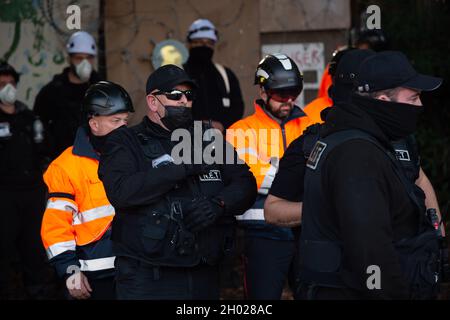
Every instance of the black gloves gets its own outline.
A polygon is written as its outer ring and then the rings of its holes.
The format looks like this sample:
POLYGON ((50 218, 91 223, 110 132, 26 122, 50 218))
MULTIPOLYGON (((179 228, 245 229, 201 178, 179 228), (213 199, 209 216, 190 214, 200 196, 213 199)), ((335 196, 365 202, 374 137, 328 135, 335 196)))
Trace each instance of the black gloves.
POLYGON ((184 164, 185 170, 186 170, 186 174, 187 176, 196 175, 200 175, 204 174, 209 173, 209 171, 212 166, 210 165, 205 164, 201 163, 203 164, 184 164))
POLYGON ((225 212, 223 201, 217 198, 210 198, 205 196, 201 196, 192 200, 185 206, 183 211, 184 215, 183 221, 186 228, 190 231, 195 233, 214 223, 219 216, 225 212))

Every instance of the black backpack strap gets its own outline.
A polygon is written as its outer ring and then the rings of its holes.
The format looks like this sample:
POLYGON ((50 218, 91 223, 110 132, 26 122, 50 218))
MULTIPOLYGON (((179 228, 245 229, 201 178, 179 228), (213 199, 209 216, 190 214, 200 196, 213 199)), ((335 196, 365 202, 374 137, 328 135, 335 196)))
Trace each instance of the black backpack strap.
POLYGON ((375 138, 364 132, 359 130, 351 130, 357 135, 361 135, 357 138, 361 138, 372 143, 379 149, 384 152, 389 159, 393 165, 394 171, 404 187, 408 195, 421 213, 424 208, 421 204, 416 195, 414 191, 414 187, 411 181, 409 181, 403 168, 399 161, 393 152, 382 146, 380 142, 378 142, 375 138))
POLYGON ((306 159, 308 159, 316 143, 320 138, 320 130, 321 124, 314 124, 306 128, 303 134, 303 143, 302 150, 304 155, 306 159))
MULTIPOLYGON (((400 180, 410 198, 417 207, 419 211, 423 211, 423 207, 417 197, 414 191, 414 187, 412 183, 407 178, 403 168, 399 161, 396 157, 393 152, 382 145, 376 138, 361 130, 355 129, 350 129, 337 132, 330 135, 325 138, 318 141, 315 147, 316 148, 318 143, 322 143, 324 148, 333 148, 342 143, 350 140, 361 139, 370 142, 383 152, 386 155, 393 165, 394 171, 400 180)), ((327 149, 328 153, 332 150, 328 150, 327 149)))

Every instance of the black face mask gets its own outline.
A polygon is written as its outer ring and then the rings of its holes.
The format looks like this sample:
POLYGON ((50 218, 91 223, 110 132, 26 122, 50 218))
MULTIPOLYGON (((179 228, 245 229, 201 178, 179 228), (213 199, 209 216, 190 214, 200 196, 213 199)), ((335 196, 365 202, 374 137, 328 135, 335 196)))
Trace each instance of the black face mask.
POLYGON ((390 141, 394 141, 405 138, 416 131, 418 118, 421 113, 423 112, 424 108, 423 106, 417 106, 409 104, 393 102, 356 96, 352 97, 355 104, 366 112, 374 121, 387 137, 390 141))
POLYGON ((190 127, 193 122, 193 118, 191 108, 186 107, 164 106, 166 111, 165 116, 161 118, 161 121, 164 125, 170 131, 174 131, 175 129, 182 128, 186 129, 190 127))
POLYGON ((101 153, 106 141, 109 134, 104 136, 96 136, 91 133, 89 135, 89 140, 91 143, 95 151, 96 151, 99 153, 101 153))
POLYGON ((200 63, 211 62, 213 55, 214 51, 212 48, 205 46, 198 46, 200 47, 195 47, 190 49, 189 54, 190 54, 189 59, 194 62, 196 63, 200 63))

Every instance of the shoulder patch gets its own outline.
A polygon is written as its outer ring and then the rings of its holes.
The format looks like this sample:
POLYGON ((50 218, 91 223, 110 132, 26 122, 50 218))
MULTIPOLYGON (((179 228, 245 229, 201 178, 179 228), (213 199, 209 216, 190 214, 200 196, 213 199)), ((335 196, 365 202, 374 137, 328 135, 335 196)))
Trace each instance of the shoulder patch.
POLYGON ((401 161, 411 161, 410 155, 408 150, 396 149, 395 150, 396 158, 401 161))
POLYGON ((323 142, 319 141, 318 140, 315 144, 313 149, 307 161, 306 166, 311 169, 314 170, 316 169, 322 155, 327 146, 327 144, 323 142))
POLYGON ((216 181, 222 181, 222 179, 220 170, 210 170, 209 173, 199 175, 199 180, 203 182, 216 181))

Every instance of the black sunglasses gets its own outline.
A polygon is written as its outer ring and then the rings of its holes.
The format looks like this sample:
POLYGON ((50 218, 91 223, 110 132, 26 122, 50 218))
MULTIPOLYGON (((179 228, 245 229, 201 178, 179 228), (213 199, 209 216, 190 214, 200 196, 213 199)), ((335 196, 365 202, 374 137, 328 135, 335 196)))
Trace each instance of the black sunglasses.
POLYGON ((284 103, 289 101, 290 100, 295 101, 301 92, 301 88, 290 88, 288 89, 274 89, 270 90, 270 89, 266 91, 267 95, 272 99, 278 102, 280 102, 284 103))
POLYGON ((190 101, 194 100, 195 96, 194 91, 192 90, 187 90, 183 91, 181 90, 175 89, 168 92, 158 91, 152 94, 155 95, 164 95, 167 99, 177 101, 181 99, 183 94, 185 95, 187 100, 190 101))

